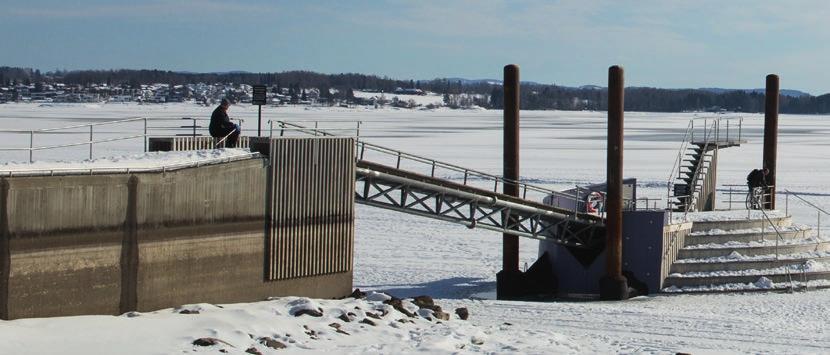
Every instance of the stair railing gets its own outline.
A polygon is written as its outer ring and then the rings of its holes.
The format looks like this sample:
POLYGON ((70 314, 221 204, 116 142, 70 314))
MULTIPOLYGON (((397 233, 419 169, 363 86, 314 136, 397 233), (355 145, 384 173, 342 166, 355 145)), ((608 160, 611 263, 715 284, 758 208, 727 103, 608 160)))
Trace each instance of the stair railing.
POLYGON ((785 214, 788 214, 789 204, 789 196, 792 195, 799 200, 811 207, 815 209, 816 213, 817 220, 816 231, 816 243, 817 247, 821 240, 821 219, 822 215, 830 215, 828 211, 814 203, 805 199, 799 194, 785 189, 784 193, 786 197, 785 200, 785 214))
MULTIPOLYGON (((685 198, 690 199, 690 195, 682 196, 674 194, 673 190, 676 180, 682 177, 680 173, 683 161, 683 157, 688 148, 690 142, 695 141, 696 129, 701 131, 700 124, 696 125, 694 121, 703 120, 702 133, 707 144, 714 143, 717 147, 724 143, 740 143, 742 138, 742 125, 743 117, 739 116, 735 117, 708 117, 692 118, 687 125, 680 147, 667 180, 667 186, 666 205, 671 214, 674 209, 671 202, 676 199, 681 201, 685 198), (714 142, 711 138, 714 133, 714 142)), ((682 205, 684 210, 688 209, 689 203, 682 205)))
POLYGON ((676 197, 671 193, 674 186, 675 174, 680 175, 680 167, 682 163, 682 158, 693 136, 694 124, 694 120, 690 120, 685 131, 680 147, 671 171, 667 180, 667 208, 670 214, 673 209, 671 206, 672 199, 676 197))
MULTIPOLYGON (((765 210, 763 208, 759 210, 764 215, 764 220, 768 222, 771 226, 777 235, 775 249, 776 250, 775 257, 775 261, 780 261, 779 247, 779 243, 784 241, 783 236, 779 230, 777 224, 773 222, 765 210)), ((795 286, 794 281, 792 277, 792 266, 790 263, 786 263, 787 276, 789 284, 790 284, 789 291, 792 292, 795 290, 795 286)), ((761 233, 762 238, 766 228, 762 226, 761 233)), ((802 266, 802 274, 806 273, 804 265, 802 266)), ((806 282, 806 274, 804 277, 806 282)))
POLYGON ((684 217, 689 212, 690 208, 696 204, 700 192, 697 188, 699 181, 699 175, 701 174, 702 168, 707 162, 706 157, 707 157, 709 145, 711 141, 711 136, 713 133, 717 134, 717 120, 712 122, 711 127, 709 127, 708 122, 705 122, 704 133, 704 144, 701 150, 700 162, 696 165, 694 170, 690 176, 692 179, 689 183, 688 196, 680 196, 687 198, 687 202, 684 205, 684 217))

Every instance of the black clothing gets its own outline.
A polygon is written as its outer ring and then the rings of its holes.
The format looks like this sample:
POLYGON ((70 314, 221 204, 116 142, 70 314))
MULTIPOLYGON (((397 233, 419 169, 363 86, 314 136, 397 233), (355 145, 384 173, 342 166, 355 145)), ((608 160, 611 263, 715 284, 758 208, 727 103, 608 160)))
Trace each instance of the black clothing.
POLYGON ((747 184, 751 190, 753 187, 762 187, 767 185, 766 177, 761 169, 754 169, 748 174, 747 179, 747 184))
POLYGON ((225 146, 229 148, 234 148, 235 146, 240 132, 235 124, 230 121, 229 117, 221 105, 212 112, 209 128, 210 136, 221 139, 230 134, 225 141, 225 146))

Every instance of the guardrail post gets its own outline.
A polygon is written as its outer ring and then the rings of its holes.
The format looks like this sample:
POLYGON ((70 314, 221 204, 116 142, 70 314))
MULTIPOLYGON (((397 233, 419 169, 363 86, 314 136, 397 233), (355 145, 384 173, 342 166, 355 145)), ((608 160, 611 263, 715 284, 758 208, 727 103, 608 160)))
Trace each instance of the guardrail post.
POLYGON ((29 156, 29 160, 31 164, 33 161, 33 144, 34 130, 30 131, 30 137, 29 156))
POLYGON ((739 125, 738 130, 739 128, 738 137, 738 141, 740 141, 742 137, 742 123, 743 117, 739 117, 739 125))
POLYGON ((144 143, 144 152, 146 153, 148 150, 148 141, 147 128, 148 130, 147 123, 147 118, 145 117, 143 118, 144 128, 144 139, 143 137, 144 143))
POLYGON ((775 209, 775 202, 777 151, 778 123, 779 97, 779 79, 777 75, 771 74, 766 76, 765 109, 764 142, 763 149, 763 167, 769 169, 769 173, 767 176, 767 184, 769 187, 766 192, 769 195, 765 197, 764 206, 767 209, 775 209))
POLYGON ((622 178, 623 168, 624 86, 624 75, 623 68, 615 65, 609 68, 608 75, 608 123, 606 205, 606 274, 600 281, 600 298, 608 300, 622 300, 628 298, 628 288, 627 279, 622 274, 622 195, 623 183, 622 178))
POLYGON ((92 160, 93 154, 93 127, 91 124, 89 127, 89 160, 92 160))

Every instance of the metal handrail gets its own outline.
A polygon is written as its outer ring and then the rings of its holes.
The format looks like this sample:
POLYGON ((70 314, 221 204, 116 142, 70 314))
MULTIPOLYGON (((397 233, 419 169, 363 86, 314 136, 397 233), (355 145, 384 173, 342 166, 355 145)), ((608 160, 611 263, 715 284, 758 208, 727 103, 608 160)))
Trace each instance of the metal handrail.
POLYGON ((830 215, 830 213, 821 207, 807 200, 802 197, 797 193, 785 189, 784 192, 787 197, 786 200, 786 213, 788 213, 789 205, 789 195, 793 194, 792 195, 803 202, 812 207, 816 210, 817 223, 816 236, 817 243, 819 243, 821 238, 821 214, 830 215))
POLYGON ((672 195, 672 191, 674 183, 675 177, 676 172, 679 176, 680 170, 680 166, 682 162, 682 157, 687 148, 689 143, 692 139, 687 139, 690 135, 693 130, 693 120, 690 120, 687 126, 678 154, 675 161, 672 166, 672 169, 670 173, 668 178, 667 189, 667 206, 666 204, 668 210, 673 210, 670 205, 671 205, 671 199, 677 197, 672 195))
MULTIPOLYGON (((468 185, 471 177, 476 178, 493 181, 493 191, 497 192, 499 184, 503 185, 508 184, 517 186, 523 198, 526 198, 528 190, 575 200, 575 209, 579 209, 579 205, 586 203, 579 198, 579 187, 576 194, 570 194, 537 186, 519 181, 508 179, 487 173, 453 164, 440 161, 369 143, 358 140, 356 142, 357 151, 356 152, 358 160, 362 160, 367 150, 384 154, 396 158, 396 168, 400 168, 401 162, 404 160, 427 164, 431 169, 430 177, 435 177, 436 169, 441 168, 459 173, 463 173, 463 185, 468 185)), ((328 136, 336 136, 326 130, 305 127, 285 121, 275 120, 281 127, 288 126, 298 131, 315 135, 328 136)))
MULTIPOLYGON (((775 253, 776 261, 780 261, 779 248, 779 243, 784 241, 783 236, 778 229, 777 225, 773 222, 769 216, 762 207, 760 210, 767 221, 773 229, 777 235, 775 248, 776 254, 775 253)), ((788 262, 785 266, 787 270, 787 275, 790 285, 790 291, 792 292, 795 287, 794 282, 792 278, 792 271, 791 266, 788 262)), ((762 239, 765 232, 764 228, 762 228, 761 233, 762 239)))
MULTIPOLYGON (((196 128, 202 128, 197 126, 196 121, 206 121, 210 119, 185 117, 175 118, 162 117, 158 118, 136 117, 112 120, 110 121, 36 129, 23 130, 17 129, 0 129, 0 133, 23 134, 29 134, 29 147, 0 147, 0 151, 29 151, 29 163, 34 162, 34 152, 38 151, 81 146, 88 145, 89 149, 88 159, 93 159, 93 147, 95 144, 134 139, 143 138, 144 142, 144 151, 146 152, 148 148, 147 138, 149 129, 159 129, 175 131, 184 129, 193 130, 193 136, 196 136, 196 128), (85 141, 53 145, 37 146, 34 145, 34 138, 36 134, 54 134, 58 131, 63 131, 77 129, 88 128, 89 139, 85 141), (94 127, 128 123, 143 121, 144 125, 143 130, 143 134, 130 135, 113 138, 94 140, 94 127), (193 120, 193 126, 177 127, 154 127, 148 126, 148 121, 181 121, 182 119, 193 120)), ((239 122, 240 126, 246 120, 239 118, 232 119, 239 122)), ((87 132, 66 132, 70 134, 87 134, 87 132)))
POLYGON ((10 148, 6 148, 0 147, 0 151, 27 151, 31 150, 33 151, 53 149, 86 145, 92 144, 103 143, 144 137, 146 135, 132 135, 134 136, 129 136, 113 138, 99 140, 79 142, 77 143, 71 143, 55 145, 25 148, 26 147, 16 148, 12 147, 10 148))
POLYGON ((61 130, 66 130, 70 129, 92 127, 99 126, 116 124, 121 123, 148 120, 144 117, 132 117, 134 118, 121 119, 117 120, 77 125, 36 129, 21 130, 19 129, 0 129, 0 133, 28 133, 32 132, 37 133, 47 132, 61 130))
POLYGON ((787 189, 784 190, 785 194, 790 195, 790 194, 794 196, 805 203, 816 209, 816 210, 821 212, 827 215, 830 215, 830 212, 828 212, 821 207, 807 200, 800 196, 800 194, 791 191, 787 189))

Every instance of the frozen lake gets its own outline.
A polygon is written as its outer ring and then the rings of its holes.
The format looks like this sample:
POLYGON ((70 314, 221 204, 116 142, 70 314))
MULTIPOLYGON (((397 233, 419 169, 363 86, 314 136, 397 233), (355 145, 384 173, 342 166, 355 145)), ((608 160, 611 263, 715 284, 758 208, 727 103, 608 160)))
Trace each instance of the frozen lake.
MULTIPOLYGON (((525 343, 518 351, 543 354, 546 344, 531 340, 536 336, 568 335, 563 344, 577 344, 573 352, 669 352, 682 350, 817 353, 829 345, 827 291, 804 294, 782 295, 659 296, 626 303, 567 303, 533 304, 474 300, 471 310, 478 313, 483 326, 496 327, 507 318, 517 326, 506 333, 525 343), (632 329, 647 322, 649 326, 640 333, 632 329)), ((501 269, 501 239, 500 234, 358 205, 355 256, 355 287, 387 291, 397 296, 428 294, 454 304, 467 305, 471 295, 495 289, 495 273, 501 269)), ((494 174, 501 174, 502 116, 501 111, 431 111, 282 107, 264 107, 263 130, 267 134, 267 119, 294 121, 323 128, 350 129, 361 120, 360 137, 369 142, 494 174)), ((521 115, 521 176, 539 185, 561 189, 605 180, 606 112, 523 111, 521 115)), ((665 205, 666 184, 688 121, 704 114, 629 113, 625 115, 624 176, 638 178, 640 196, 660 199, 659 207, 665 205)), ((168 134, 176 132, 163 128, 190 124, 180 117, 208 118, 213 108, 182 104, 156 105, 53 105, 0 104, 0 130, 28 130, 136 117, 149 117, 149 134, 168 134)), ((830 149, 825 137, 830 130, 830 117, 783 115, 779 116, 778 190, 790 189, 823 206, 830 206, 830 165, 823 163, 830 149)), ((762 165, 763 114, 744 114, 742 136, 748 143, 720 151, 718 185, 744 185, 747 172, 762 165)), ((94 157, 142 153, 144 145, 139 138, 95 145, 94 157)), ((79 128, 63 134, 35 134, 35 147, 88 140, 88 128, 79 128)), ((143 120, 130 123, 96 128, 95 139, 117 138, 143 132, 143 120)), ((35 152, 34 159, 84 160, 89 153, 87 145, 69 149, 35 152)), ((256 106, 236 106, 230 108, 230 117, 245 119, 243 130, 249 135, 256 131, 256 106)), ((790 212, 798 224, 817 225, 815 210, 790 200, 790 212)), ((3 133, 0 148, 29 146, 29 132, 3 133)), ((536 258, 536 241, 521 240, 521 262, 530 265, 536 258)), ((3 152, 3 161, 28 161, 28 152, 3 152)), ((778 208, 786 205, 781 197, 778 208)))

